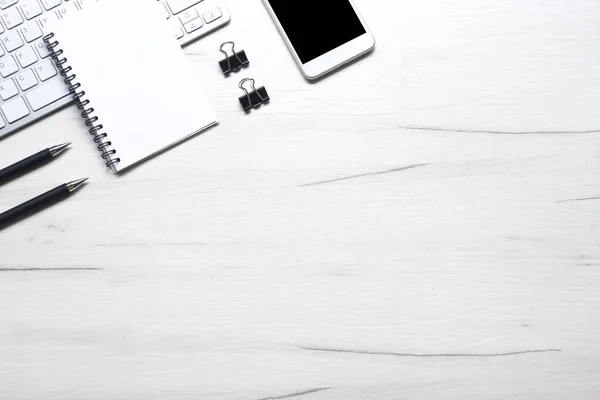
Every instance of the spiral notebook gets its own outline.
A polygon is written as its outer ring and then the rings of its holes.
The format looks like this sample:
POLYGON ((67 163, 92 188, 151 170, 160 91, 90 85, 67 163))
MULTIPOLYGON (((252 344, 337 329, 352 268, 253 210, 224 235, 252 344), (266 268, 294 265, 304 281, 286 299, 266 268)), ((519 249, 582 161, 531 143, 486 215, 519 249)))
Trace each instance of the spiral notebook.
POLYGON ((168 23, 160 13, 155 0, 75 0, 81 11, 68 14, 49 27, 50 34, 44 38, 53 59, 75 99, 87 126, 106 165, 116 173, 167 149, 217 123, 217 118, 168 23))

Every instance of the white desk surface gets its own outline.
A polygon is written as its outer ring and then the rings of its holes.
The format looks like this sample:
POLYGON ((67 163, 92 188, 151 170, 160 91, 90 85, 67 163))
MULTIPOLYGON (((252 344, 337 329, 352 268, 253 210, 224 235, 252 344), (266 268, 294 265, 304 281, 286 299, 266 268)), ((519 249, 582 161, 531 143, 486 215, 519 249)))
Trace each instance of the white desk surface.
POLYGON ((0 209, 6 209, 67 180, 89 175, 90 183, 75 196, 0 233, 0 399, 181 399, 188 400, 303 399, 597 399, 600 394, 600 45, 600 2, 591 0, 521 1, 437 0, 357 1, 379 44, 373 55, 313 85, 303 79, 259 0, 228 0, 234 19, 227 27, 185 48, 221 120, 221 125, 118 178, 105 169, 74 106, 0 141, 0 159, 4 165, 49 145, 72 140, 73 148, 53 163, 0 188, 0 209), (251 75, 272 94, 271 104, 246 116, 239 108, 237 81, 251 75), (226 80, 220 73, 218 44, 231 39, 249 54, 252 67, 226 80))

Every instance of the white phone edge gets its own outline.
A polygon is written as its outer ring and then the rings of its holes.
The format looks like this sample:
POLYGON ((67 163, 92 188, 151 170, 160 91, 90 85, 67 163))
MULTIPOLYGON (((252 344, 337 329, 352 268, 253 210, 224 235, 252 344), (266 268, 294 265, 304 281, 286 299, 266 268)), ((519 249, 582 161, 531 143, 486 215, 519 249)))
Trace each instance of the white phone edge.
POLYGON ((266 8, 282 37, 300 70, 305 78, 309 80, 315 80, 322 77, 327 74, 360 57, 373 50, 375 46, 375 39, 352 0, 348 0, 359 19, 366 32, 366 33, 348 42, 337 48, 332 50, 317 58, 306 63, 302 63, 297 53, 270 4, 268 0, 262 0, 266 8))

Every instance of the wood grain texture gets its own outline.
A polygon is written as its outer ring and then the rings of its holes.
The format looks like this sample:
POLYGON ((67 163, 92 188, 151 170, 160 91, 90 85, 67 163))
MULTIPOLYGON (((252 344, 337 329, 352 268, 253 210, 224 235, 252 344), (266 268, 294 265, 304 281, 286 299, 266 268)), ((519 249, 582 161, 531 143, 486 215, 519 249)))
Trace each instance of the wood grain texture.
POLYGON ((185 48, 220 118, 221 125, 118 178, 105 170, 75 108, 68 108, 0 142, 0 163, 7 164, 48 145, 71 141, 74 147, 52 164, 0 188, 0 209, 5 209, 66 180, 90 175, 91 183, 73 198, 0 233, 0 399, 307 399, 597 399, 600 392, 600 228, 598 223, 600 202, 600 46, 600 2, 590 0, 520 1, 435 0, 356 1, 378 40, 374 54, 314 85, 303 80, 259 0, 228 0, 234 18, 228 27, 185 48), (237 80, 250 75, 269 90, 272 104, 246 116, 239 110, 237 80), (226 80, 220 74, 218 44, 231 39, 248 52, 252 67, 226 80))

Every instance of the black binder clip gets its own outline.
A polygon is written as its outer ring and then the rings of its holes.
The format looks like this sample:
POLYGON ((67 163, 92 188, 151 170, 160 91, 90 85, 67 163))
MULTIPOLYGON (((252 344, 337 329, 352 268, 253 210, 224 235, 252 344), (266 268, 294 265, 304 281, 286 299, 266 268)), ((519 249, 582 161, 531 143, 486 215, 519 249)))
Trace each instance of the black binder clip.
POLYGON ((255 87, 255 80, 251 78, 246 78, 241 80, 238 86, 244 91, 245 95, 238 98, 245 112, 249 112, 253 108, 257 108, 261 106, 261 105, 270 101, 270 98, 264 86, 260 87, 257 90, 255 87), (250 92, 243 86, 247 82, 251 82, 252 91, 250 92))
POLYGON ((239 71, 240 69, 249 65, 249 61, 244 50, 239 52, 235 52, 235 42, 230 41, 223 43, 220 47, 220 52, 224 54, 226 58, 220 61, 219 64, 223 72, 226 76, 235 71, 239 71), (223 49, 226 44, 231 44, 231 52, 234 54, 229 57, 227 52, 223 49))

